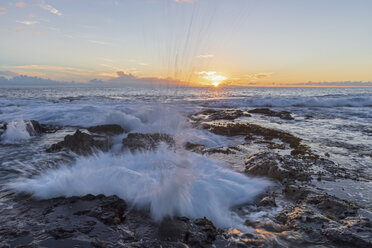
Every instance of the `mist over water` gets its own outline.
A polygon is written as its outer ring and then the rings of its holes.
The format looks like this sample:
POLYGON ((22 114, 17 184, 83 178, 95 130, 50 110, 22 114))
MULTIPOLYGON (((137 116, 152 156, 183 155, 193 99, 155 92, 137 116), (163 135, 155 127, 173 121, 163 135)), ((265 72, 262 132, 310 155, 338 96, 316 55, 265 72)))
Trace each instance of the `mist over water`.
POLYGON ((11 184, 11 187, 17 190, 33 194, 37 198, 45 199, 62 196, 82 196, 89 194, 117 195, 135 207, 149 210, 154 220, 159 221, 166 217, 185 216, 192 218, 201 218, 206 217, 214 222, 218 227, 231 227, 244 223, 231 212, 231 208, 237 205, 250 202, 270 185, 269 181, 257 178, 251 178, 227 168, 226 164, 199 155, 184 151, 178 152, 171 151, 164 146, 156 152, 134 153, 129 153, 118 156, 102 153, 92 157, 80 158, 71 166, 65 165, 55 170, 49 170, 36 177, 11 184))
MULTIPOLYGON (((332 159, 348 166, 365 169, 368 176, 368 167, 371 163, 370 152, 372 128, 370 120, 372 114, 370 106, 372 93, 371 89, 310 89, 306 91, 299 89, 271 89, 231 88, 215 90, 200 88, 179 88, 162 90, 122 88, 109 89, 89 88, 66 88, 45 90, 35 89, 9 89, 0 100, 1 121, 8 122, 8 128, 1 137, 1 144, 4 148, 0 153, 0 182, 2 193, 10 189, 31 194, 38 198, 45 199, 61 196, 81 196, 87 194, 117 195, 125 200, 132 207, 149 210, 155 221, 169 216, 208 217, 219 227, 241 226, 242 221, 232 209, 237 205, 250 202, 259 194, 265 191, 271 183, 265 179, 248 177, 234 170, 231 165, 184 150, 183 143, 188 142, 204 145, 209 148, 237 146, 236 140, 216 135, 205 130, 193 128, 188 121, 187 115, 206 108, 236 108, 245 110, 257 107, 269 107, 274 109, 291 111, 296 121, 286 121, 258 116, 249 117, 249 122, 290 132, 300 137, 316 151, 332 151, 334 155, 332 159), (102 124, 118 124, 128 132, 151 133, 159 132, 172 135, 176 142, 175 150, 162 146, 159 150, 142 153, 121 153, 121 141, 127 134, 120 135, 112 138, 113 149, 108 153, 101 153, 88 157, 79 157, 71 161, 56 162, 55 157, 62 154, 48 155, 43 152, 35 153, 26 149, 30 137, 23 121, 19 121, 19 116, 23 116, 25 121, 33 119, 45 124, 66 126, 70 129, 51 135, 55 142, 62 140, 67 131, 102 124), (4 144, 19 144, 11 148, 14 153, 28 153, 11 161, 6 153, 10 151, 4 144), (45 161, 52 161, 50 166, 41 166, 45 161), (17 172, 9 177, 9 168, 17 172)), ((37 139, 39 150, 42 151, 52 143, 43 140, 43 136, 37 139)))
POLYGON ((7 124, 7 128, 3 135, 1 136, 0 141, 3 144, 21 144, 32 137, 30 135, 27 131, 26 127, 26 123, 22 120, 18 121, 13 121, 7 124))

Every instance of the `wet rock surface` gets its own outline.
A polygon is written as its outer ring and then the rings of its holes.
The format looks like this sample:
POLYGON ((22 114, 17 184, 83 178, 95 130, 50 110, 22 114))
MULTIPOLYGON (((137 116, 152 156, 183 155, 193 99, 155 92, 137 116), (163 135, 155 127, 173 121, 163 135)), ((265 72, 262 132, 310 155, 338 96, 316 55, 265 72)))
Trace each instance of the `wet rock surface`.
POLYGON ((225 123, 211 122, 209 123, 203 123, 202 128, 206 129, 213 133, 220 135, 229 136, 234 136, 245 135, 247 140, 253 140, 256 136, 260 136, 266 141, 270 141, 274 139, 277 139, 289 145, 292 149, 292 155, 305 157, 314 156, 309 147, 305 145, 301 144, 302 139, 291 134, 283 131, 262 127, 258 125, 254 124, 246 123, 225 123))
MULTIPOLYGON (((209 156, 242 156, 243 172, 249 176, 270 178, 276 183, 269 191, 260 196, 252 203, 237 207, 236 213, 248 216, 241 231, 235 228, 219 230, 207 219, 192 219, 181 217, 166 219, 159 223, 154 222, 147 211, 138 211, 117 196, 89 195, 80 197, 60 198, 38 201, 29 196, 19 196, 16 204, 11 207, 0 206, 0 223, 6 223, 0 226, 0 247, 372 247, 372 213, 353 201, 342 199, 328 194, 316 186, 316 182, 331 181, 339 178, 357 180, 360 173, 351 169, 341 167, 333 161, 331 154, 314 154, 302 139, 286 132, 248 123, 235 122, 238 118, 248 116, 244 111, 226 110, 207 110, 189 117, 200 127, 228 139, 238 137, 246 143, 231 147, 218 147, 210 148, 205 145, 188 142, 183 145, 186 150, 209 156), (268 149, 263 152, 245 153, 244 146, 264 145, 268 149)), ((109 151, 109 136, 121 134, 121 129, 113 124, 88 128, 89 132, 104 135, 96 136, 77 130, 73 135, 67 135, 63 141, 53 145, 48 151, 51 152, 66 149, 81 155, 89 155, 95 150, 109 151)), ((175 150, 175 141, 169 134, 155 133, 151 134, 131 133, 122 142, 123 149, 131 151, 150 151, 158 148, 163 143, 175 150)), ((256 110, 254 114, 265 114, 286 119, 284 112, 282 117, 267 111, 256 110)), ((37 133, 44 133, 42 124, 31 123, 37 133)))
POLYGON ((290 112, 286 111, 282 111, 278 112, 271 110, 267 108, 259 108, 257 109, 249 110, 248 113, 257 114, 259 114, 274 117, 279 117, 280 119, 289 120, 294 120, 294 118, 292 117, 290 112))
MULTIPOLYGON (((329 154, 316 154, 304 143, 302 139, 289 133, 278 130, 263 127, 256 124, 224 121, 215 121, 207 118, 198 122, 198 126, 215 134, 230 137, 245 136, 246 146, 254 144, 266 146, 267 151, 254 153, 246 156, 244 172, 252 176, 267 177, 276 181, 277 185, 256 200, 253 206, 249 207, 248 213, 252 211, 258 214, 264 212, 277 211, 275 215, 267 219, 251 220, 246 221, 245 225, 253 229, 247 232, 236 229, 223 230, 214 243, 218 247, 368 247, 372 246, 372 236, 371 232, 372 214, 352 201, 344 200, 328 194, 318 188, 314 182, 324 180, 335 180, 335 178, 349 178, 356 181, 360 173, 348 168, 341 167, 332 161, 329 154)), ((267 115, 289 120, 294 120, 289 112, 275 112, 268 109, 257 109, 249 113, 267 115)), ((185 145, 188 150, 202 154, 208 154, 208 148, 202 145, 189 143, 185 145)))
POLYGON ((109 147, 109 142, 107 137, 101 136, 94 136, 77 130, 73 135, 69 135, 65 136, 64 140, 56 144, 54 144, 45 151, 50 152, 54 152, 59 151, 65 148, 70 150, 75 153, 79 155, 87 155, 92 154, 95 150, 108 151, 109 147))
POLYGON ((6 224, 0 227, 1 242, 2 247, 19 247, 23 246, 32 247, 189 247, 210 247, 217 235, 217 230, 211 222, 206 219, 191 220, 184 217, 179 217, 172 219, 167 219, 160 223, 154 222, 146 212, 138 211, 131 208, 121 199, 115 196, 89 195, 82 197, 60 198, 39 201, 35 200, 22 200, 11 209, 0 209, 0 216, 1 222, 6 224))
POLYGON ((202 111, 195 114, 191 116, 192 121, 193 120, 200 121, 206 121, 225 120, 229 120, 231 121, 241 117, 249 117, 251 116, 248 112, 240 110, 233 109, 221 110, 208 109, 203 111, 202 111))
MULTIPOLYGON (((298 240, 302 240, 305 247, 312 247, 318 245, 324 245, 327 247, 370 247, 372 244, 372 220, 370 212, 366 212, 361 207, 350 201, 340 199, 336 197, 329 195, 318 189, 311 183, 316 174, 312 169, 320 164, 321 160, 304 161, 289 155, 282 156, 268 152, 249 155, 246 162, 246 174, 265 176, 278 180, 283 186, 270 194, 257 201, 256 205, 261 208, 278 207, 274 197, 284 198, 286 203, 283 208, 275 217, 274 222, 276 226, 288 233, 295 233, 298 237, 287 245, 292 247, 298 240)), ((265 226, 267 222, 258 222, 260 230, 274 231, 265 226)), ((280 234, 276 235, 276 239, 287 239, 288 235, 280 234)), ((258 223, 245 223, 257 229, 258 223)), ((269 246, 266 243, 263 247, 269 246)))
POLYGON ((171 147, 175 145, 175 141, 174 140, 170 135, 161 133, 146 134, 138 133, 129 133, 127 137, 123 139, 122 143, 123 147, 123 149, 128 149, 131 151, 139 151, 154 150, 162 143, 164 143, 171 147))
POLYGON ((245 167, 245 172, 252 175, 259 176, 263 176, 278 180, 282 182, 295 180, 306 181, 310 180, 311 178, 306 172, 308 166, 291 158, 290 156, 280 156, 276 154, 267 152, 252 154, 245 160, 246 169, 245 167))
POLYGON ((113 124, 109 125, 102 125, 89 127, 87 130, 92 133, 102 134, 110 136, 118 135, 124 133, 125 131, 120 125, 116 125, 113 124))

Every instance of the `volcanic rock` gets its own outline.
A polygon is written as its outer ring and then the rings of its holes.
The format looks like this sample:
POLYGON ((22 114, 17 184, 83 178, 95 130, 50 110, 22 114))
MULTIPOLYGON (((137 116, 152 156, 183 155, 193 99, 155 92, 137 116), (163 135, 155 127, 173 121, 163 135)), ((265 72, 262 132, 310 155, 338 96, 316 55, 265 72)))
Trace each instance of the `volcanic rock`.
POLYGON ((289 157, 281 157, 280 155, 267 152, 263 152, 251 154, 245 161, 245 166, 246 164, 245 172, 252 175, 269 177, 278 180, 282 182, 286 181, 290 181, 297 180, 306 181, 310 179, 310 175, 305 173, 306 169, 305 165, 289 157))
POLYGON ((92 133, 103 134, 110 136, 118 135, 124 133, 124 129, 119 125, 111 124, 109 125, 102 125, 89 127, 87 130, 92 133))
POLYGON ((11 209, 0 208, 0 217, 1 223, 6 223, 0 227, 1 247, 122 247, 211 247, 218 233, 212 222, 206 219, 200 219, 192 220, 185 217, 178 217, 164 220, 160 223, 154 222, 146 212, 128 208, 125 201, 115 196, 89 195, 83 197, 57 198, 41 201, 25 199, 18 203, 11 209), (13 220, 16 215, 18 220, 13 220))
POLYGON ((65 136, 64 140, 56 144, 54 144, 45 151, 50 152, 55 152, 60 150, 64 148, 67 148, 79 155, 88 155, 92 153, 95 149, 104 151, 108 151, 109 147, 109 143, 107 137, 98 137, 94 136, 84 133, 79 130, 77 130, 74 135, 69 135, 65 136))
POLYGON ((160 143, 164 143, 171 147, 175 145, 175 141, 174 140, 170 135, 161 133, 146 134, 136 133, 129 133, 127 137, 128 138, 124 138, 122 143, 124 149, 128 149, 133 152, 133 151, 138 150, 142 151, 149 150, 153 150, 157 149, 160 143))
POLYGON ((251 115, 246 112, 241 110, 232 109, 222 110, 218 110, 209 109, 202 111, 191 116, 191 119, 196 120, 210 121, 219 120, 234 120, 241 117, 250 117, 251 115))
POLYGON ((290 120, 294 120, 294 118, 292 117, 290 112, 286 111, 281 111, 279 112, 273 111, 267 108, 260 108, 256 109, 250 110, 247 112, 255 114, 260 114, 268 116, 277 117, 281 118, 279 119, 290 120))

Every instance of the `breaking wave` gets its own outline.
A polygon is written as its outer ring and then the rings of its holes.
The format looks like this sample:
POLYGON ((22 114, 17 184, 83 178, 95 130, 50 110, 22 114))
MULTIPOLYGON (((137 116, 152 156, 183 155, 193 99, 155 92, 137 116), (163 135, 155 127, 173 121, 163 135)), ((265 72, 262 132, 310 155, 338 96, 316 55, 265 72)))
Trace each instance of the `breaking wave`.
POLYGON ((95 156, 79 158, 73 166, 64 165, 57 169, 44 172, 36 177, 12 183, 10 187, 16 190, 33 194, 35 197, 44 199, 62 196, 80 196, 91 194, 117 195, 135 207, 150 210, 151 216, 158 222, 165 217, 180 216, 186 216, 192 218, 201 218, 206 217, 214 222, 219 227, 230 227, 242 224, 239 218, 230 210, 234 206, 252 201, 257 195, 263 192, 270 184, 268 180, 257 178, 251 178, 230 169, 223 163, 206 157, 185 151, 177 152, 162 147, 157 151, 142 153, 128 153, 118 156, 102 153, 95 156))
POLYGON ((27 127, 25 122, 21 120, 22 121, 16 121, 10 122, 7 124, 7 128, 3 134, 1 136, 1 143, 4 144, 20 144, 24 142, 26 140, 30 139, 31 137, 27 130, 27 127))

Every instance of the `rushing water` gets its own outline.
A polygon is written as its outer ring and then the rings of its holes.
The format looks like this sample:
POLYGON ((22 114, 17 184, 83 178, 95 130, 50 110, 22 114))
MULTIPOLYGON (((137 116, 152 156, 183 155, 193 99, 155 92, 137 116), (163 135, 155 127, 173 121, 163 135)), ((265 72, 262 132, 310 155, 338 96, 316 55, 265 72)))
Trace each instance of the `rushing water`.
POLYGON ((239 225, 239 218, 229 211, 233 206, 251 201, 258 194, 264 191, 271 183, 264 179, 250 178, 241 174, 224 162, 202 156, 180 149, 176 152, 164 147, 158 151, 141 154, 120 153, 121 140, 127 135, 115 136, 112 141, 114 146, 108 154, 99 154, 86 158, 64 153, 48 154, 44 150, 51 144, 60 141, 67 134, 73 133, 77 126, 81 128, 103 124, 118 124, 129 131, 146 133, 161 132, 173 135, 179 147, 187 141, 204 145, 212 148, 236 145, 238 141, 193 128, 187 121, 188 115, 204 108, 236 108, 246 110, 258 107, 269 107, 274 110, 291 112, 296 120, 287 120, 257 115, 250 117, 247 121, 268 127, 284 130, 301 137, 315 152, 322 153, 328 152, 333 160, 341 167, 352 168, 359 172, 364 190, 358 192, 359 183, 349 194, 361 201, 371 199, 372 189, 372 88, 196 88, 174 87, 140 88, 97 88, 85 87, 35 88, 0 88, 0 121, 9 123, 7 131, 0 138, 0 201, 9 205, 12 190, 28 192, 42 198, 102 193, 108 195, 115 194, 130 202, 135 206, 149 208, 154 218, 159 219, 168 215, 183 215, 191 217, 201 217, 206 216, 211 219, 219 226, 228 226, 239 225), (23 120, 36 120, 42 123, 66 127, 54 134, 30 137, 26 131, 23 120))

